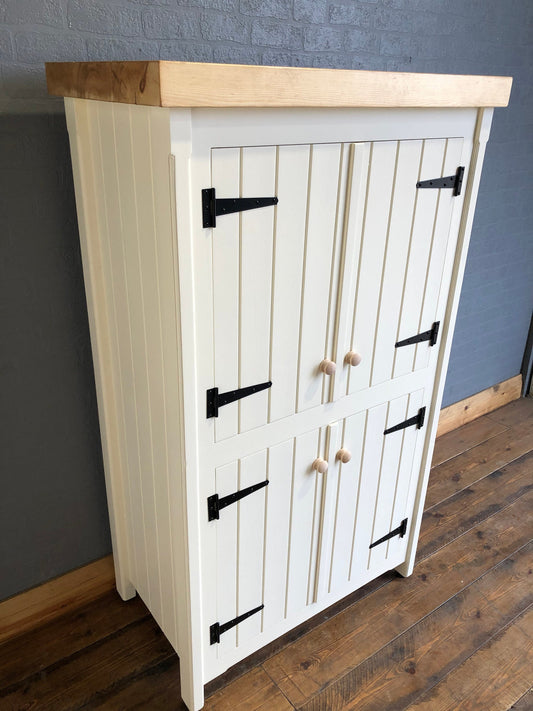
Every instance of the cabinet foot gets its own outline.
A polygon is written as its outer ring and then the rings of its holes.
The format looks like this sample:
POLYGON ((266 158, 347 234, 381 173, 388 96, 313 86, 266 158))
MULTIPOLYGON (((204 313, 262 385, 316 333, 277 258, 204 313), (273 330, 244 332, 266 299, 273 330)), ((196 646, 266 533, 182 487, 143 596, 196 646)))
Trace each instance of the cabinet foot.
POLYGON ((414 561, 412 562, 408 560, 403 563, 394 569, 403 577, 409 577, 412 573, 414 569, 414 561))
POLYGON ((128 581, 119 581, 117 578, 116 583, 116 588, 118 593, 123 601, 129 600, 136 596, 136 590, 132 583, 128 581))

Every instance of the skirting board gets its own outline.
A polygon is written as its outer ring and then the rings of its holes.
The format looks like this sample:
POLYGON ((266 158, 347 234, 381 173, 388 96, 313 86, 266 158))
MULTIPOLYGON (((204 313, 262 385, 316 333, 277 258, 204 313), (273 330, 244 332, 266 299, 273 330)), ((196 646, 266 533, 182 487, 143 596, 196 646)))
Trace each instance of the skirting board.
MULTIPOLYGON (((21 634, 35 626, 52 620, 56 617, 91 601, 113 589, 115 585, 115 578, 112 555, 108 556, 4 601, 0 603, 0 644, 9 638, 21 634)), ((440 414, 437 436, 444 434, 500 407, 520 397, 522 382, 521 374, 443 409, 440 414)))
POLYGON ((14 596, 0 603, 0 644, 31 629, 36 626, 52 620, 58 616, 76 609, 115 588, 115 577, 112 555, 105 557, 20 594, 14 596))
POLYGON ((457 428, 514 400, 520 398, 522 386, 522 377, 520 374, 442 409, 440 413, 437 433, 437 437, 457 428))

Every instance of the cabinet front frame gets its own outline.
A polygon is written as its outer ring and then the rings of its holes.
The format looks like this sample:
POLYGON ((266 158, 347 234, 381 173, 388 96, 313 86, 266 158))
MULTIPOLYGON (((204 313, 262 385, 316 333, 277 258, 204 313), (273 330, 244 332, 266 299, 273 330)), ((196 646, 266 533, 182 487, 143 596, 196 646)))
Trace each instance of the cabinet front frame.
MULTIPOLYGON (((196 588, 201 595, 201 624, 196 628, 202 637, 194 642, 205 649, 213 607, 210 593, 213 553, 203 523, 206 499, 213 491, 213 479, 208 474, 214 467, 283 439, 284 433, 303 431, 313 423, 319 426, 342 419, 361 407, 361 392, 234 437, 214 444, 212 421, 205 419, 205 392, 214 384, 212 359, 213 347, 212 259, 211 242, 217 230, 203 229, 201 223, 201 189, 211 186, 210 153, 213 147, 276 145, 305 143, 346 142, 464 137, 463 162, 466 166, 464 207, 453 211, 451 230, 459 231, 458 246, 446 254, 444 283, 451 282, 451 288, 440 292, 438 310, 446 315, 438 356, 434 364, 434 388, 428 416, 420 476, 410 498, 415 499, 413 521, 406 558, 397 568, 404 574, 409 574, 413 565, 423 500, 451 341, 471 224, 484 146, 488 136, 492 111, 468 109, 329 110, 301 109, 217 109, 171 110, 172 151, 187 159, 183 165, 176 159, 176 202, 183 342, 191 352, 184 359, 184 389, 186 450, 195 454, 187 462, 186 480, 195 479, 194 485, 188 484, 189 541, 200 554, 202 572, 196 588), (185 211, 188 215, 180 226, 180 217, 185 211), (194 531, 193 520, 201 524, 194 531), (470 162, 473 144, 475 149, 470 162)), ((397 379, 394 390, 404 391, 419 381, 414 373, 397 379)), ((204 682, 223 671, 228 664, 204 669, 204 682)), ((252 645, 241 650, 235 662, 255 649, 252 645)), ((381 386, 372 387, 372 393, 378 398, 381 386)), ((292 627, 309 616, 304 614, 301 620, 291 620, 292 627)))

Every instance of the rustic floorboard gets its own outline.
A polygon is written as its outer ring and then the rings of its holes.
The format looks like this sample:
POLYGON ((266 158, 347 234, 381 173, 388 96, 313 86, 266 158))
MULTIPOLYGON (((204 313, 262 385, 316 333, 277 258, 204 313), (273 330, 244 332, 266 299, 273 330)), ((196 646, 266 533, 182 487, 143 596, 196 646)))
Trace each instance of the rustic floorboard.
MULTIPOLYGON (((436 445, 415 571, 409 579, 389 572, 244 661, 207 686, 206 708, 211 711, 364 710, 395 711, 532 711, 533 625, 531 610, 533 581, 530 516, 533 504, 533 400, 528 398, 509 404, 440 438, 436 445)), ((178 659, 139 599, 125 603, 111 593, 0 645, 0 711, 70 711, 84 709, 185 711, 180 695, 178 659)))
POLYGON ((531 709, 526 695, 533 682, 533 640, 531 636, 533 621, 533 609, 530 608, 481 647, 478 651, 452 672, 438 685, 411 706, 412 711, 448 711, 482 709, 486 711, 497 711, 501 709, 531 709), (521 696, 521 701, 514 705, 512 701, 521 696))
POLYGON ((508 711, 531 711, 533 708, 533 682, 530 686, 529 690, 509 707, 508 711))
POLYGON ((533 422, 525 422, 501 433, 457 456, 433 468, 430 476, 425 505, 426 510, 439 503, 445 499, 509 463, 533 450, 533 422))
POLYGON ((432 466, 436 466, 446 461, 499 434, 507 429, 508 425, 502 423, 492 419, 485 415, 450 432, 439 437, 436 442, 433 455, 432 466))

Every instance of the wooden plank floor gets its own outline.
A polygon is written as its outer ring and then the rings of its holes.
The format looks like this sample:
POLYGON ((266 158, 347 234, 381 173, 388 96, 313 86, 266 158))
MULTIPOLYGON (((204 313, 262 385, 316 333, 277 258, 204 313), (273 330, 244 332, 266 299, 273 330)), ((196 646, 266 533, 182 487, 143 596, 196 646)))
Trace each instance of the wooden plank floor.
MULTIPOLYGON (((412 711, 533 711, 533 566, 532 547, 533 459, 533 399, 519 400, 441 437, 437 442, 418 551, 418 562, 412 577, 404 579, 394 573, 386 574, 226 673, 207 687, 206 709, 245 711, 299 709, 303 711, 357 710, 412 711)), ((90 709, 171 711, 185 708, 179 697, 178 660, 139 598, 125 603, 112 593, 0 646, 0 711, 90 709)))

